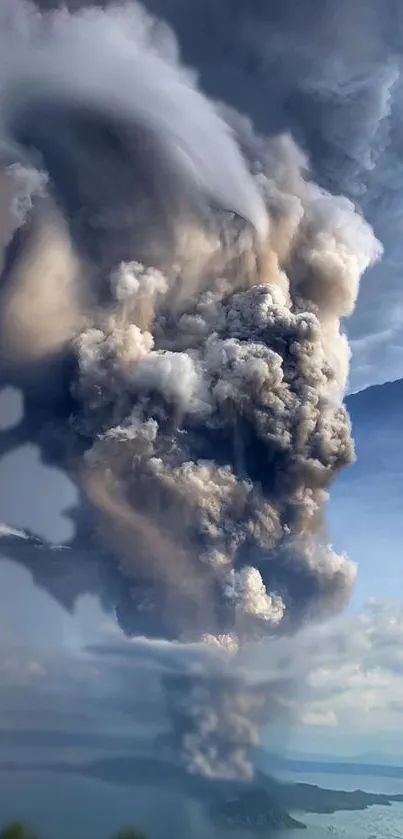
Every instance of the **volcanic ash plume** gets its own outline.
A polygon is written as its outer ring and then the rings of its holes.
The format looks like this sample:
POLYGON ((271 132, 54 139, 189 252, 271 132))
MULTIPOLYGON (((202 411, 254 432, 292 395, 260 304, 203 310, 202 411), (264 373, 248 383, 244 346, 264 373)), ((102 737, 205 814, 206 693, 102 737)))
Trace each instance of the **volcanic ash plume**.
POLYGON ((360 273, 378 252, 370 231, 347 200, 334 199, 304 181, 298 166, 300 158, 289 140, 272 143, 256 179, 272 218, 272 236, 253 276, 244 266, 253 262, 254 237, 241 230, 216 273, 213 259, 187 298, 185 277, 181 277, 182 300, 161 273, 135 263, 120 265, 109 279, 114 306, 102 324, 87 329, 76 339, 78 374, 73 390, 78 403, 73 427, 89 444, 82 463, 82 482, 98 514, 106 539, 119 547, 121 572, 135 583, 127 618, 129 631, 139 631, 145 616, 137 611, 146 597, 148 630, 174 637, 186 633, 234 634, 249 637, 297 625, 308 617, 336 613, 348 597, 354 576, 351 564, 322 543, 326 488, 334 475, 354 458, 349 424, 340 396, 345 383, 348 349, 339 329, 339 317, 352 309, 360 273))
MULTIPOLYGON (((91 566, 95 590, 128 634, 190 641, 201 639, 232 651, 248 640, 295 630, 306 620, 336 614, 347 601, 354 578, 354 565, 327 545, 324 515, 328 487, 337 472, 354 460, 349 423, 342 399, 347 377, 349 350, 339 322, 353 311, 361 275, 381 252, 370 228, 347 198, 330 196, 309 180, 306 161, 289 137, 262 139, 240 115, 209 103, 197 89, 192 75, 180 66, 174 37, 134 4, 122 7, 40 17, 26 7, 28 17, 3 21, 0 97, 4 144, 29 166, 37 166, 48 182, 47 200, 35 201, 32 217, 45 226, 51 208, 65 219, 64 248, 74 253, 77 264, 62 292, 75 313, 49 351, 41 354, 41 415, 26 418, 33 441, 39 443, 45 458, 69 472, 79 487, 83 508, 68 567, 86 591, 91 566), (46 374, 56 356, 69 361, 65 390, 60 397, 60 378, 46 374), (89 548, 72 570, 74 545, 89 548)), ((9 261, 7 282, 18 281, 20 306, 26 305, 23 290, 30 293, 32 345, 47 325, 35 307, 29 263, 24 262, 24 243, 9 261)), ((43 586, 53 591, 51 564, 35 570, 43 586)), ((29 381, 32 362, 28 346, 20 380, 29 381)), ((38 290, 50 279, 34 272, 38 290)), ((34 235, 34 251, 47 247, 34 235)), ((222 688, 209 691, 213 705, 222 688)), ((252 744, 247 730, 241 748, 252 744)), ((202 753, 197 737, 189 741, 202 753)))

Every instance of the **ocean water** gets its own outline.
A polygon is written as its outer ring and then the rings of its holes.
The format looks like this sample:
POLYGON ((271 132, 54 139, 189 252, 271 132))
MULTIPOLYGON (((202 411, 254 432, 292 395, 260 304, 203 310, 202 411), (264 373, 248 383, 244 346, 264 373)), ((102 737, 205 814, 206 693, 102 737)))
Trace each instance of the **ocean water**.
MULTIPOLYGON (((0 775, 0 828, 12 820, 22 819, 48 839, 107 839, 120 828, 131 825, 142 829, 155 839, 222 839, 222 833, 212 832, 210 825, 203 820, 202 810, 179 795, 142 788, 138 790, 129 786, 120 786, 75 775, 36 771, 8 772, 1 770, 0 775)), ((337 813, 333 815, 299 815, 308 826, 308 831, 292 831, 287 835, 281 833, 281 839, 330 839, 337 836, 346 839, 403 839, 403 803, 387 807, 375 807, 363 812, 337 813)), ((298 775, 297 780, 345 790, 359 788, 375 792, 401 792, 402 782, 384 779, 324 775, 320 777, 298 775)), ((249 835, 237 831, 235 835, 224 832, 225 839, 252 839, 249 835)))

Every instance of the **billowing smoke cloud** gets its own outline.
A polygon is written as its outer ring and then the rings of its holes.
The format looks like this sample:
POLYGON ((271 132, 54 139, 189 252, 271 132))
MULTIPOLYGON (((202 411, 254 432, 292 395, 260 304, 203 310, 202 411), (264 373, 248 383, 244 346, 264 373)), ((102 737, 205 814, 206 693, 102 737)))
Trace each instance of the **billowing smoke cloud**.
MULTIPOLYGON (((327 545, 324 516, 328 487, 337 473, 354 459, 349 420, 342 402, 348 371, 349 349, 340 321, 353 312, 362 273, 379 258, 381 249, 372 231, 350 199, 332 195, 310 180, 307 161, 289 136, 262 138, 247 119, 228 107, 214 106, 198 91, 192 74, 181 67, 174 36, 134 4, 109 9, 41 16, 22 6, 2 23, 0 102, 4 149, 48 178, 48 195, 35 202, 26 233, 8 247, 3 283, 13 303, 3 310, 14 325, 29 320, 17 365, 7 340, 3 342, 7 375, 26 389, 26 418, 14 433, 39 444, 45 459, 67 471, 79 487, 83 507, 74 514, 78 531, 70 550, 36 562, 35 577, 68 606, 89 583, 128 634, 200 642, 233 652, 252 639, 294 631, 306 621, 336 614, 347 602, 356 573, 351 562, 327 545), (50 252, 58 259, 42 272, 50 252)), ((175 740, 189 769, 219 776, 251 772, 244 752, 255 743, 260 716, 253 705, 275 708, 274 693, 243 690, 230 676, 200 678, 192 674, 166 684, 175 740)))
POLYGON ((360 294, 360 304, 347 328, 354 350, 351 383, 353 389, 402 376, 402 320, 400 308, 403 250, 401 242, 403 169, 401 142, 403 106, 402 59, 403 10, 399 0, 307 0, 279 2, 275 0, 240 0, 236 3, 210 0, 196 0, 190 5, 184 0, 148 0, 148 7, 166 17, 179 34, 185 60, 197 66, 205 90, 251 116, 257 129, 265 135, 289 130, 309 155, 315 178, 325 188, 344 194, 358 201, 385 247, 385 257, 381 265, 369 272, 360 294))

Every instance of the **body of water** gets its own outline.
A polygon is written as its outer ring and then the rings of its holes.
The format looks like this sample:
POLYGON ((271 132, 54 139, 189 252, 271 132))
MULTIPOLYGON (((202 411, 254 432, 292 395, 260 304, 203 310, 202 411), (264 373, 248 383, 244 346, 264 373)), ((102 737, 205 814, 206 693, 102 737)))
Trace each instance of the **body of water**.
POLYGON ((71 774, 36 771, 9 772, 0 770, 0 828, 14 820, 22 820, 48 839, 106 839, 124 827, 136 827, 148 833, 152 839, 186 839, 190 837, 210 839, 210 833, 202 829, 198 823, 200 817, 197 807, 181 796, 162 791, 148 790, 145 786, 139 789, 129 786, 120 786, 71 774))
MULTIPOLYGON (((343 839, 403 839, 403 804, 394 804, 390 808, 380 807, 375 807, 363 812, 352 812, 348 813, 340 812, 330 816, 318 815, 305 817, 304 821, 308 826, 307 839, 331 839, 331 837, 343 837, 343 839)), ((292 839, 297 839, 295 830, 292 839)), ((300 839, 302 835, 298 832, 300 839)))
MULTIPOLYGON (((292 839, 304 836, 308 839, 331 839, 331 837, 343 837, 343 839, 403 839, 403 804, 399 803, 386 807, 372 807, 364 811, 338 812, 332 815, 300 814, 301 820, 308 825, 309 830, 303 834, 298 831, 293 831, 292 839)), ((281 777, 286 780, 317 785, 323 788, 351 791, 359 789, 365 791, 375 793, 398 794, 403 792, 403 784, 402 779, 382 778, 363 776, 336 775, 324 773, 320 775, 315 774, 285 773, 281 777)))
MULTIPOLYGON (((9 772, 1 770, 0 775, 0 827, 15 819, 23 819, 47 839, 107 839, 120 828, 131 825, 143 829, 154 839, 222 839, 205 820, 198 805, 175 793, 121 786, 79 776, 52 772, 27 771, 9 772)), ((282 834, 283 839, 326 839, 333 836, 345 839, 403 839, 403 803, 387 807, 375 807, 363 812, 343 812, 332 815, 314 815, 300 814, 300 819, 309 826, 306 832, 294 831, 289 835, 282 834)), ((402 792, 402 782, 398 780, 325 775, 299 775, 287 775, 287 779, 317 784, 323 787, 347 790, 359 788, 373 792, 402 792)), ((246 839, 246 835, 236 832, 236 839, 246 839)))

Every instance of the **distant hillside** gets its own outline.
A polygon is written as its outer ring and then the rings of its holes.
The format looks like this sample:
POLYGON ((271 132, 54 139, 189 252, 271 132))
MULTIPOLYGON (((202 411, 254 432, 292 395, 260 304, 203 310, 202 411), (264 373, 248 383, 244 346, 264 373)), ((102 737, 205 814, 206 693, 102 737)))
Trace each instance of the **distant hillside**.
POLYGON ((354 423, 358 421, 362 422, 366 420, 372 423, 376 421, 389 422, 394 423, 401 414, 403 410, 403 380, 396 381, 374 386, 347 397, 346 402, 349 411, 354 423))
POLYGON ((403 440, 403 379, 392 383, 372 387, 348 397, 346 403, 352 422, 357 458, 357 463, 345 473, 350 477, 359 471, 373 472, 376 467, 403 465, 403 447, 397 443, 403 440))
POLYGON ((362 392, 349 396, 346 402, 351 417, 356 454, 356 462, 341 473, 332 487, 329 517, 332 540, 338 550, 345 551, 358 563, 362 570, 357 587, 361 602, 375 595, 379 599, 397 596, 401 589, 401 558, 403 539, 403 380, 369 388, 362 392))
POLYGON ((273 773, 284 771, 299 774, 314 774, 321 775, 325 774, 390 778, 403 779, 403 762, 392 764, 352 760, 331 760, 327 758, 286 758, 270 754, 261 749, 258 759, 259 766, 264 770, 268 766, 273 773))

